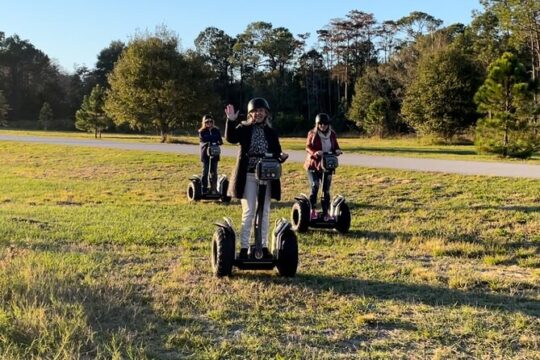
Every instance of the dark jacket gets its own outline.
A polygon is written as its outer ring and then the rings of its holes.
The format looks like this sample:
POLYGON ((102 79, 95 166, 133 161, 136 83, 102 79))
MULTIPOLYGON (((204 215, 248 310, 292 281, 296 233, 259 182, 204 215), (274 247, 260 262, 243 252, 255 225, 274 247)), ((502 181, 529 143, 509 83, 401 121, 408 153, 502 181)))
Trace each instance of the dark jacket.
MULTIPOLYGON (((199 131, 200 149, 201 153, 200 154, 202 163, 209 158, 207 151, 208 147, 210 143, 216 143, 221 146, 223 143, 222 137, 220 131, 217 127, 210 128, 212 129, 205 128, 199 131)), ((215 160, 219 161, 220 159, 218 155, 215 160)))
MULTIPOLYGON (((321 139, 316 130, 312 129, 307 135, 306 148, 307 153, 304 165, 305 170, 314 170, 321 171, 321 162, 322 158, 315 155, 316 152, 322 150, 322 144, 321 139)), ((340 149, 337 139, 336 133, 330 129, 330 138, 332 146, 332 153, 340 149)))
MULTIPOLYGON (((236 164, 231 177, 229 191, 229 195, 239 199, 243 197, 247 174, 247 170, 249 161, 248 153, 250 146, 253 126, 236 121, 226 120, 225 137, 228 142, 235 144, 240 144, 236 164)), ((264 126, 264 131, 265 137, 268 143, 268 152, 273 153, 276 158, 280 155, 282 151, 277 134, 273 129, 268 126, 264 126)), ((281 196, 281 185, 280 180, 275 180, 271 182, 271 197, 279 202, 281 196)))

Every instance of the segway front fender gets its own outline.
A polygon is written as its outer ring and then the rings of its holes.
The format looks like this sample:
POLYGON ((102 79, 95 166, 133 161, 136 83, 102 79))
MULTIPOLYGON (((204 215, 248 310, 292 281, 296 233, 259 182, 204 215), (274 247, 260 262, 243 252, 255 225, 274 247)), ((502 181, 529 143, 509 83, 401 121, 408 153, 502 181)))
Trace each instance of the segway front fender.
POLYGON ((231 219, 229 218, 224 218, 224 223, 215 223, 218 227, 214 233, 212 238, 211 259, 212 271, 214 275, 218 277, 229 276, 232 274, 232 269, 234 264, 235 250, 235 235, 231 219))
POLYGON ((295 202, 291 210, 291 216, 292 230, 302 233, 307 231, 309 227, 310 221, 310 208, 311 208, 309 200, 305 194, 301 194, 300 196, 295 197, 295 202))
POLYGON ((351 223, 351 217, 350 210, 345 200, 346 199, 339 194, 332 203, 331 213, 334 217, 336 222, 335 227, 336 230, 341 233, 346 233, 349 231, 351 223))
POLYGON ((279 275, 291 277, 296 275, 298 264, 298 244, 296 234, 292 231, 291 224, 286 219, 282 218, 277 221, 273 234, 273 254, 276 260, 276 268, 279 275))

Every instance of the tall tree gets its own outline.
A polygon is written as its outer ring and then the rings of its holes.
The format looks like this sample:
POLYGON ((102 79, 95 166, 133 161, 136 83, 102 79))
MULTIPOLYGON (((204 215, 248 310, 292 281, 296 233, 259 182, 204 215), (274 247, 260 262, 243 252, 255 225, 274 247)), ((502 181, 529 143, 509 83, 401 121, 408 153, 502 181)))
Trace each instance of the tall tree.
POLYGON ((56 63, 50 61, 49 57, 27 40, 22 40, 17 34, 9 37, 0 37, 0 87, 10 106, 8 117, 11 126, 18 127, 35 127, 39 112, 44 102, 48 102, 55 111, 55 118, 57 122, 49 124, 56 127, 70 127, 74 113, 73 106, 73 98, 71 92, 71 75, 65 74, 56 63))
POLYGON ((409 36, 409 40, 414 40, 420 36, 428 33, 432 33, 438 28, 442 25, 443 21, 432 16, 426 13, 418 11, 413 11, 408 15, 398 20, 397 23, 407 34, 409 36))
POLYGON ((194 42, 196 51, 212 69, 214 73, 214 89, 220 96, 223 103, 229 103, 231 97, 233 77, 233 66, 232 62, 233 48, 236 40, 224 32, 224 31, 214 27, 208 27, 200 32, 194 42))
POLYGON ((205 112, 206 103, 212 101, 215 97, 211 89, 208 72, 201 68, 201 62, 192 61, 178 51, 178 37, 165 28, 157 29, 156 34, 145 34, 136 36, 130 42, 122 54, 109 78, 110 88, 105 105, 106 113, 118 124, 127 123, 134 129, 157 129, 161 135, 161 142, 166 141, 167 137, 173 129, 192 125, 198 114, 205 112))
POLYGON ((509 49, 509 45, 508 44, 509 38, 506 32, 501 28, 500 21, 494 11, 487 7, 483 12, 476 12, 474 17, 470 25, 467 30, 467 34, 470 34, 472 41, 472 47, 476 57, 486 69, 494 61, 500 57, 503 53, 509 49))
POLYGON ((6 126, 7 124, 7 114, 9 110, 9 106, 5 97, 2 91, 0 91, 0 126, 6 126))
POLYGON ((449 139, 474 123, 476 119, 475 108, 472 98, 479 85, 479 71, 473 61, 459 49, 451 47, 423 57, 420 61, 416 78, 407 89, 402 108, 402 113, 407 122, 421 134, 433 135, 440 138, 449 139))
POLYGON ((384 63, 388 62, 395 49, 398 45, 399 41, 395 38, 398 31, 398 26, 396 22, 391 20, 383 22, 376 30, 376 34, 379 40, 379 50, 383 52, 383 59, 382 57, 384 63))
POLYGON ((105 95, 105 89, 98 84, 94 88, 89 96, 84 96, 84 98, 80 108, 76 113, 76 120, 75 125, 77 129, 89 132, 94 132, 95 138, 101 138, 101 134, 103 130, 107 129, 111 122, 104 111, 105 95))
POLYGON ((352 100, 351 106, 348 112, 348 118, 356 123, 356 126, 364 131, 369 135, 387 136, 401 132, 404 127, 399 116, 401 105, 401 98, 402 86, 394 76, 391 65, 387 64, 381 65, 368 68, 364 74, 357 79, 355 86, 355 94, 352 100), (371 105, 375 107, 372 112, 372 116, 381 109, 384 104, 384 114, 383 123, 374 123, 375 117, 368 119, 368 110, 371 105))
POLYGON ((517 50, 526 54, 526 61, 529 67, 533 82, 537 85, 534 89, 533 95, 534 105, 531 110, 534 115, 533 121, 535 125, 534 132, 540 124, 538 121, 538 114, 540 111, 540 89, 538 85, 540 82, 540 1, 536 0, 483 0, 482 2, 487 9, 492 9, 499 21, 501 26, 509 35, 509 42, 517 50))
POLYGON ((305 103, 307 108, 306 119, 313 119, 318 112, 323 112, 325 100, 324 96, 326 92, 324 81, 326 77, 326 72, 324 66, 322 55, 317 50, 312 49, 299 58, 299 75, 301 75, 303 82, 302 86, 305 90, 305 94, 306 98, 305 103))
POLYGON ((44 92, 44 86, 55 82, 48 81, 50 75, 55 75, 56 71, 52 66, 48 57, 41 51, 37 49, 29 41, 20 39, 18 35, 14 35, 3 39, 0 43, 0 67, 5 75, 4 90, 5 95, 10 105, 11 109, 8 115, 11 124, 23 120, 31 120, 35 121, 43 103, 43 95, 50 96, 54 94, 44 92))
POLYGON ((476 146, 482 151, 497 153, 503 156, 528 157, 539 147, 539 136, 532 129, 528 104, 532 94, 529 88, 529 78, 523 64, 519 62, 517 56, 506 51, 502 56, 490 65, 488 74, 484 83, 479 89, 474 98, 480 112, 488 114, 488 116, 480 121, 477 128, 476 146))
POLYGON ((93 72, 96 78, 97 84, 104 88, 109 88, 107 77, 112 71, 121 54, 125 48, 125 44, 121 41, 117 40, 118 41, 112 41, 109 46, 101 50, 97 57, 97 60, 95 69, 93 72))

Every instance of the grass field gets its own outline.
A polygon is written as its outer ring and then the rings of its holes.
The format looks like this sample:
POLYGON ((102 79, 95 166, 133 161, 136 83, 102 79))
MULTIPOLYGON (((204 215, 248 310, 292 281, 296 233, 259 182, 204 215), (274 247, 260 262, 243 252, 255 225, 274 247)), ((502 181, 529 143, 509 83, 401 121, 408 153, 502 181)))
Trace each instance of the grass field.
MULTIPOLYGON (((235 272, 232 278, 216 279, 210 274, 209 253, 214 221, 229 215, 238 227, 241 213, 240 204, 188 203, 185 196, 188 175, 199 172, 198 157, 142 152, 0 142, 0 359, 63 358, 101 359, 146 358, 169 359, 187 358, 206 359, 238 358, 269 359, 435 358, 538 359, 540 355, 540 183, 536 180, 465 176, 340 167, 334 180, 333 193, 346 195, 353 214, 351 232, 345 236, 329 231, 315 231, 299 235, 300 261, 298 277, 280 278, 273 272, 235 272)), ((284 164, 283 202, 273 204, 271 220, 288 216, 294 195, 308 190, 301 164, 284 164)), ((220 163, 221 172, 230 174, 234 160, 226 159, 220 163)))
MULTIPOLYGON (((343 150, 349 153, 375 155, 413 157, 479 161, 491 161, 536 164, 540 164, 540 153, 537 153, 527 160, 503 158, 492 154, 479 154, 473 145, 439 145, 431 144, 420 138, 405 138, 390 139, 368 138, 347 138, 339 137, 339 143, 343 150)), ((89 133, 77 132, 26 131, 22 130, 0 130, 0 134, 36 136, 64 137, 90 139, 94 139, 94 135, 89 133)), ((106 133, 102 136, 102 140, 150 143, 156 143, 160 142, 160 137, 155 135, 116 134, 106 133)), ((285 149, 300 150, 305 150, 305 138, 292 138, 282 138, 282 145, 285 149)), ((190 144, 198 144, 199 140, 196 136, 172 136, 172 141, 190 144)))

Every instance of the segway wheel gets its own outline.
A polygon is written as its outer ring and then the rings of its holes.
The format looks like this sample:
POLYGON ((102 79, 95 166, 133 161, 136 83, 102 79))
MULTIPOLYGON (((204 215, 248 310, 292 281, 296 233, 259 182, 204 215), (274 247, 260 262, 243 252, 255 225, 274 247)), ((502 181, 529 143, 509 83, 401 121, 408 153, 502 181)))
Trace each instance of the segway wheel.
POLYGON ((291 221, 292 229, 300 233, 304 233, 308 230, 310 219, 310 208, 308 204, 304 201, 296 201, 292 207, 291 216, 291 221))
POLYGON ((197 201, 201 199, 201 186, 199 182, 197 181, 191 181, 188 186, 187 192, 187 196, 189 201, 197 201))
POLYGON ((281 247, 279 251, 277 264, 276 265, 277 271, 280 276, 289 277, 293 277, 296 275, 298 264, 298 244, 297 240, 296 235, 293 231, 289 229, 283 235, 281 238, 281 247))
POLYGON ((226 179, 224 179, 221 185, 221 190, 220 188, 221 194, 220 192, 221 198, 221 202, 225 203, 229 203, 231 201, 231 197, 227 195, 229 185, 229 181, 226 179))
POLYGON ((235 253, 235 244, 234 237, 227 234, 226 230, 222 228, 218 228, 214 233, 212 241, 211 258, 212 270, 213 274, 217 277, 229 276, 232 274, 232 270, 235 253))
POLYGON ((351 217, 350 210, 348 206, 344 201, 343 203, 341 203, 338 209, 336 220, 336 227, 335 227, 337 231, 343 234, 348 232, 350 228, 351 222, 351 217))

